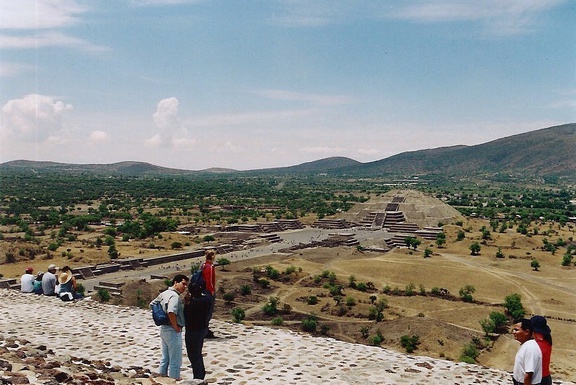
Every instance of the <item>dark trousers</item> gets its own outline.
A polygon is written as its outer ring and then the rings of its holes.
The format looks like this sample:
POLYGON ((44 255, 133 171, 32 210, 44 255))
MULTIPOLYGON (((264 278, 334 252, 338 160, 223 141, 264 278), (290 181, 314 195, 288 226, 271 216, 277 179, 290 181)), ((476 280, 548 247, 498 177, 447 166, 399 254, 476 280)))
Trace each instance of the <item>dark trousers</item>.
MULTIPOLYGON (((538 384, 532 384, 535 385, 544 385, 545 383, 545 378, 549 378, 550 380, 549 384, 551 385, 551 377, 549 376, 547 377, 543 377, 542 382, 538 384)), ((523 385, 523 383, 517 381, 513 378, 512 377, 513 383, 513 385, 523 385)))
POLYGON ((207 329, 196 330, 188 330, 186 327, 185 332, 185 341, 187 354, 193 370, 193 374, 195 379, 205 379, 205 368, 202 354, 202 350, 204 341, 207 331, 207 329))

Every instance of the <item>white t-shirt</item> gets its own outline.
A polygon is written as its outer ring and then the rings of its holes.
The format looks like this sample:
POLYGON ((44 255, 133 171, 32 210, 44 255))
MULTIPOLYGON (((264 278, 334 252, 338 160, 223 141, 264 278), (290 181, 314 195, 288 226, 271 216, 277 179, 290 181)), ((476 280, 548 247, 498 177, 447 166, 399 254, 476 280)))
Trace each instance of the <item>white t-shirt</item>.
POLYGON ((29 293, 33 292, 34 288, 33 281, 34 283, 35 277, 33 274, 29 274, 27 273, 22 276, 20 280, 21 286, 21 292, 28 293, 29 293))
POLYGON ((531 384, 540 384, 542 377, 542 354, 540 349, 535 340, 529 340, 521 345, 515 357, 513 376, 516 381, 523 383, 525 373, 532 372, 533 374, 531 384))

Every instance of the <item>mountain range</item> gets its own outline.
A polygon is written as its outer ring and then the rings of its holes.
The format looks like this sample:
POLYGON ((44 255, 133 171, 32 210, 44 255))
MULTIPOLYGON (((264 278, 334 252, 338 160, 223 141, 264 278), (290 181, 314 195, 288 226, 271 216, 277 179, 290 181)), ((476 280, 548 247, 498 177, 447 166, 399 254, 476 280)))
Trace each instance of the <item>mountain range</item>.
POLYGON ((507 177, 532 177, 562 179, 576 182, 576 122, 537 130, 511 136, 472 146, 462 145, 406 152, 376 161, 364 163, 345 157, 332 157, 293 166, 245 171, 239 171, 228 169, 210 169, 197 171, 166 168, 142 162, 129 161, 110 164, 68 164, 51 162, 18 160, 0 164, 0 172, 30 170, 38 172, 95 173, 131 175, 191 175, 223 173, 256 174, 324 174, 338 176, 411 178, 416 177, 480 177, 489 179, 507 177))

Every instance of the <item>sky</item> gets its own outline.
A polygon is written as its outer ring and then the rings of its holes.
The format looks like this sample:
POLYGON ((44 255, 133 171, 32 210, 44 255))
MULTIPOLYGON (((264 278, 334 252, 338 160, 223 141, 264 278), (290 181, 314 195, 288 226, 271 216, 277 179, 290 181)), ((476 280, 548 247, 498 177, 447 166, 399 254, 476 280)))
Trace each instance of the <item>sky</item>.
POLYGON ((245 170, 294 165, 340 155, 366 163, 404 152, 454 145, 474 145, 512 135, 576 121, 576 0, 115 0, 0 0, 0 163, 20 159, 84 164, 140 161, 171 168, 195 170, 217 167, 245 170))

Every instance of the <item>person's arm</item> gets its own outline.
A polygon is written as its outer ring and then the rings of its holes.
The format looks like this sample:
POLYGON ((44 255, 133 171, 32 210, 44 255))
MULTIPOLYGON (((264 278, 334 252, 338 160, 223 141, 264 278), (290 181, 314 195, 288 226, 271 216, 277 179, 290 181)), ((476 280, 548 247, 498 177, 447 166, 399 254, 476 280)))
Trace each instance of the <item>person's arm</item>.
POLYGON ((523 384, 526 385, 531 385, 532 383, 533 372, 526 372, 524 376, 524 380, 523 384))
POLYGON ((177 318, 175 313, 171 312, 168 313, 168 319, 169 317, 170 324, 176 331, 176 332, 180 333, 182 329, 177 323, 177 318))

